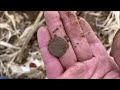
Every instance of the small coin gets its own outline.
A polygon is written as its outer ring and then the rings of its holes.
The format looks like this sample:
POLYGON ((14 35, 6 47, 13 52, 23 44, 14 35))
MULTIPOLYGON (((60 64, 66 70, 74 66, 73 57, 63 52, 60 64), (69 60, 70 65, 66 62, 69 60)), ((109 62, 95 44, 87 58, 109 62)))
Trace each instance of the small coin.
POLYGON ((54 56, 59 57, 63 56, 66 52, 69 46, 68 44, 63 38, 59 37, 55 37, 49 41, 48 48, 49 52, 54 56))

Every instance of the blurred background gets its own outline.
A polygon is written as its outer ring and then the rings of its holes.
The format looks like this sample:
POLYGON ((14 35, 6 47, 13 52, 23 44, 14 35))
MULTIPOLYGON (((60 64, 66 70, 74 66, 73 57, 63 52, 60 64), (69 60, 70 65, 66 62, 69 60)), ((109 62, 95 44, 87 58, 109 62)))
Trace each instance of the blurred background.
MULTIPOLYGON (((43 11, 0 11, 0 75, 2 76, 6 76, 10 78, 29 79, 43 79, 47 78, 46 75, 46 74, 43 61, 41 55, 39 51, 37 40, 37 31, 41 25, 43 25, 45 22, 43 15, 43 11)), ((79 16, 80 16, 86 19, 93 29, 98 38, 99 38, 108 52, 109 53, 110 53, 112 41, 115 34, 120 28, 120 11, 76 11, 76 15, 79 16)))

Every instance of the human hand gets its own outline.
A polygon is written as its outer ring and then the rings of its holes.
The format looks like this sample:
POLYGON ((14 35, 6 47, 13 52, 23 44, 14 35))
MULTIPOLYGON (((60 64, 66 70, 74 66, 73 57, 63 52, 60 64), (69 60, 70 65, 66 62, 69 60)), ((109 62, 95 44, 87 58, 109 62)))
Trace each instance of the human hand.
MULTIPOLYGON (((120 74, 119 69, 114 61, 108 54, 106 50, 100 41, 94 33, 92 29, 88 23, 82 18, 78 18, 73 11, 45 11, 44 14, 45 19, 47 26, 43 27, 40 27, 37 34, 39 47, 43 58, 46 70, 47 76, 50 79, 96 79, 119 78, 120 76, 120 74), (59 58, 57 58, 49 53, 48 48, 48 44, 50 39, 53 38, 56 36, 61 37, 65 39, 69 45, 69 47, 65 54, 59 58), (67 34, 67 39, 66 37, 67 34), (68 39, 69 37, 69 41, 68 39)), ((115 50, 113 50, 114 52, 115 54, 115 50)))

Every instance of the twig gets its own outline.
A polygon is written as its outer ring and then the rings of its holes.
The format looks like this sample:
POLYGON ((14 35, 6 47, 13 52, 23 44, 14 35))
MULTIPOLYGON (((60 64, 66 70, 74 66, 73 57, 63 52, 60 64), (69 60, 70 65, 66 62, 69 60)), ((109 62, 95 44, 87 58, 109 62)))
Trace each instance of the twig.
POLYGON ((21 49, 18 47, 16 47, 11 44, 7 43, 3 41, 0 41, 0 45, 5 46, 9 48, 17 49, 21 49))
POLYGON ((35 24, 39 23, 40 19, 42 18, 43 12, 42 10, 37 17, 37 18, 34 23, 35 24))
POLYGON ((35 21, 34 24, 31 25, 32 25, 25 29, 25 31, 23 32, 23 34, 21 35, 20 40, 15 44, 15 46, 21 46, 22 45, 22 48, 20 49, 20 53, 17 55, 16 60, 15 60, 17 63, 21 63, 24 54, 24 51, 29 42, 34 34, 36 32, 39 27, 44 22, 44 19, 42 21, 41 18, 42 18, 43 12, 41 11, 35 21), (41 21, 40 20, 41 20, 41 21))
POLYGON ((5 67, 2 61, 0 61, 0 63, 3 69, 5 74, 9 77, 10 77, 9 70, 8 72, 8 68, 5 67))

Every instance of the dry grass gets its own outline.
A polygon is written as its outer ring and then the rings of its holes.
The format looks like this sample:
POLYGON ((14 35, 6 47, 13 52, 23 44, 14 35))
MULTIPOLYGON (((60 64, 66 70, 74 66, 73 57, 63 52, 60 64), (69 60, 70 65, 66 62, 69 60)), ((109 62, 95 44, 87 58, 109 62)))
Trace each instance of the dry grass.
POLYGON ((38 16, 34 22, 33 23, 30 21, 26 19, 30 17, 28 17, 27 14, 24 13, 24 16, 21 15, 16 12, 15 12, 11 14, 10 15, 8 11, 3 11, 5 12, 0 12, 1 13, 0 22, 0 67, 1 75, 5 75, 9 77, 10 78, 43 78, 45 77, 44 64, 43 64, 41 56, 38 49, 38 46, 36 45, 37 41, 32 41, 32 46, 30 47, 34 47, 30 50, 32 51, 27 52, 27 56, 28 57, 24 58, 26 49, 29 45, 30 41, 34 35, 37 30, 44 21, 44 19, 42 19, 43 13, 41 10, 38 15, 38 16), (30 66, 31 63, 33 63, 36 65, 34 66, 30 66), (24 64, 23 61, 26 61, 24 64))
MULTIPOLYGON (((41 79, 46 77, 43 61, 40 53, 39 52, 36 36, 36 33, 39 27, 44 23, 43 13, 44 12, 40 11, 34 22, 30 21, 29 18, 30 18, 24 11, 22 15, 16 12, 0 11, 0 73, 2 75, 8 76, 10 78, 34 78, 41 79)), ((103 12, 101 11, 96 12, 92 11, 86 11, 86 13, 90 13, 92 15, 96 18, 96 22, 95 24, 96 26, 99 30, 96 34, 100 39, 108 51, 109 54, 109 51, 110 53, 112 40, 115 34, 120 28, 120 12, 118 11, 110 11, 106 18, 103 20, 100 18, 103 16, 103 12)))
MULTIPOLYGON (((96 22, 96 25, 99 29, 100 27, 101 32, 100 30, 99 36, 99 37, 101 40, 103 44, 108 51, 109 54, 111 50, 111 46, 112 44, 113 38, 118 30, 120 29, 120 11, 112 11, 110 12, 109 13, 106 19, 101 22, 101 24, 100 24, 96 22), (100 36, 101 35, 102 33, 102 36, 100 36)), ((99 20, 99 15, 98 16, 98 17, 96 21, 99 20)), ((100 13, 101 16, 103 14, 101 13, 100 13)))

